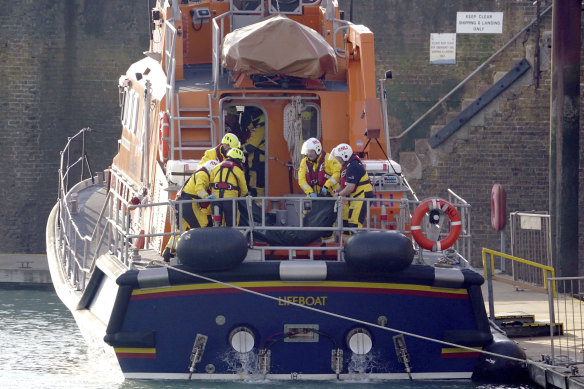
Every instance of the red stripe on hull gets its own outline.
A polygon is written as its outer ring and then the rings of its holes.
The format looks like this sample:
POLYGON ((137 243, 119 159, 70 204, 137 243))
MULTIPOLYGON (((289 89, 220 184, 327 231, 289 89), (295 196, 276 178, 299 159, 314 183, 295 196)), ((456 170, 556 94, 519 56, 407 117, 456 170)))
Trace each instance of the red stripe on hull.
POLYGON ((117 358, 139 359, 156 359, 156 354, 142 353, 116 353, 117 358))
POLYGON ((480 356, 480 352, 463 352, 461 353, 445 353, 441 354, 441 358, 444 359, 465 358, 475 358, 480 356))
MULTIPOLYGON (((254 287, 248 289, 258 292, 288 292, 297 293, 301 292, 340 293, 386 294, 419 296, 441 298, 460 300, 468 300, 469 296, 466 294, 445 293, 415 290, 389 289, 366 288, 336 287, 254 287)), ((245 293, 237 289, 227 288, 229 289, 215 289, 187 290, 163 292, 158 292, 145 294, 131 295, 131 301, 156 298, 195 295, 230 294, 245 293)))

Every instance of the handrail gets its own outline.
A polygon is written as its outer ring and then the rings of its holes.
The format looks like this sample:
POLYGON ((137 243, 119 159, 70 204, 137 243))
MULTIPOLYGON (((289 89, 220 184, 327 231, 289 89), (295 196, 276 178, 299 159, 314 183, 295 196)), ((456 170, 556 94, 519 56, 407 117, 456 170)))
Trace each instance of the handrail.
POLYGON ((220 48, 223 42, 224 32, 224 19, 231 16, 233 12, 229 11, 216 17, 211 20, 212 26, 212 77, 214 86, 213 89, 213 98, 217 98, 217 93, 219 81, 219 76, 222 72, 222 68, 220 64, 220 48), (218 26, 218 20, 221 23, 218 26))
MULTIPOLYGON (((83 131, 69 140, 61 156, 62 164, 59 176, 60 185, 59 196, 60 247, 66 272, 71 275, 70 280, 73 286, 80 290, 84 289, 86 275, 92 271, 105 246, 110 254, 115 256, 130 269, 139 261, 133 254, 139 254, 134 244, 138 238, 160 238, 179 234, 182 231, 150 233, 136 233, 141 226, 135 223, 140 220, 141 208, 167 207, 172 210, 178 209, 178 217, 182 220, 182 204, 191 203, 232 201, 234 212, 245 203, 246 210, 240 209, 242 213, 247 213, 250 226, 233 226, 250 238, 250 249, 259 251, 263 261, 268 251, 276 251, 278 256, 287 251, 290 260, 300 251, 303 258, 307 255, 313 260, 316 252, 336 252, 336 260, 342 260, 343 232, 353 232, 379 230, 391 230, 411 235, 407 228, 410 215, 410 206, 419 204, 418 200, 381 198, 311 198, 303 196, 247 197, 228 199, 219 199, 171 200, 155 203, 133 204, 131 199, 140 195, 135 188, 137 184, 124 178, 123 174, 111 169, 105 172, 108 176, 108 190, 101 209, 90 233, 82 233, 76 223, 74 212, 69 204, 74 194, 94 185, 103 186, 103 179, 96 184, 92 182, 94 177, 83 179, 68 190, 64 183, 71 173, 71 168, 78 165, 82 159, 78 159, 68 165, 69 158, 65 158, 71 144, 83 131), (338 232, 333 244, 325 246, 273 246, 268 241, 254 242, 252 234, 260 232, 264 233, 275 230, 304 231, 338 232), (332 200, 337 211, 336 226, 306 226, 303 217, 304 204, 332 200), (362 229, 343 227, 342 209, 344 201, 364 201, 367 214, 362 229), (297 225, 274 225, 268 222, 268 209, 280 209, 275 205, 284 202, 289 207, 290 200, 295 204, 293 212, 298 216, 297 225), (382 204, 388 206, 390 202, 396 210, 395 221, 389 223, 373 215, 381 211, 382 204), (254 202, 261 204, 262 213, 261 220, 253 217, 254 202)), ((457 207, 470 207, 463 199, 457 207)))
MULTIPOLYGON (((552 279, 555 277, 555 269, 552 267, 528 260, 520 258, 493 250, 485 248, 482 249, 482 259, 485 279, 494 276, 494 255, 504 258, 538 268, 542 270, 544 288, 547 289, 548 285, 547 281, 549 272, 552 279), (488 253, 490 256, 490 262, 488 267, 486 257, 488 253), (489 275, 487 269, 491 270, 489 275)), ((555 298, 556 292, 556 286, 554 282, 553 287, 553 294, 555 298)))
MULTIPOLYGON (((347 21, 339 19, 333 19, 333 34, 332 38, 334 53, 340 58, 346 58, 346 50, 344 49, 337 48, 336 40, 336 36, 339 31, 349 30, 351 23, 347 21)), ((345 39, 341 39, 344 45, 346 43, 345 39)))

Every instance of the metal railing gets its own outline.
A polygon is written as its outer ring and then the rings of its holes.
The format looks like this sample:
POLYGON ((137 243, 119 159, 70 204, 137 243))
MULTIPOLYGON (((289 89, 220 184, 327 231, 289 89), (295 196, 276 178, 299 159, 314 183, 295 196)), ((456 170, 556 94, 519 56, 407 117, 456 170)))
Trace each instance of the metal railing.
POLYGON ((548 296, 550 319, 550 323, 563 323, 560 325, 550 325, 551 353, 551 359, 545 362, 555 365, 573 366, 584 363, 584 294, 580 291, 584 290, 584 277, 551 277, 547 279, 549 292, 548 296), (552 283, 557 285, 559 292, 556 296, 552 294, 552 283))
MULTIPOLYGON (((485 278, 490 277, 495 277, 494 272, 496 267, 495 258, 499 258, 501 262, 504 258, 513 262, 511 263, 522 264, 530 270, 525 273, 530 276, 520 281, 529 285, 547 289, 548 286, 547 281, 550 277, 555 277, 555 270, 553 267, 544 265, 539 263, 489 249, 483 248, 482 251, 482 259, 485 278)), ((553 290, 555 296, 556 291, 555 284, 553 290)))
MULTIPOLYGON (((183 232, 179 226, 174 232, 165 232, 163 226, 153 226, 157 233, 143 233, 142 228, 145 215, 155 214, 155 207, 163 207, 163 214, 171 213, 173 217, 182 220, 182 204, 210 202, 211 207, 225 201, 233 201, 233 221, 237 220, 238 207, 247 217, 247 225, 233 225, 249 238, 249 250, 258 253, 257 260, 265 260, 267 255, 278 253, 279 258, 296 259, 314 259, 317 252, 329 252, 326 259, 342 260, 343 236, 350 232, 381 230, 397 231, 411 237, 409 226, 411 212, 421 201, 406 199, 362 198, 311 198, 303 196, 263 197, 248 197, 230 199, 165 201, 156 203, 140 204, 141 195, 136 186, 114 170, 107 170, 102 174, 84 179, 82 174, 79 182, 69 189, 68 180, 82 163, 87 161, 84 151, 84 133, 89 129, 84 129, 69 140, 61 156, 59 200, 60 209, 59 216, 59 241, 62 261, 72 284, 79 290, 84 289, 87 275, 92 269, 98 257, 107 252, 114 256, 128 268, 132 268, 139 260, 135 255, 138 247, 137 242, 159 237, 177 236, 183 232), (269 244, 265 239, 256 241, 254 235, 262 235, 272 231, 318 231, 323 235, 333 235, 332 241, 324 246, 316 245, 281 246, 269 244), (314 204, 323 201, 334 202, 335 222, 327 226, 306 226, 302 215, 314 204), (343 209, 348 201, 363 201, 366 212, 363 228, 349 228, 343 225, 343 209), (85 189, 92 187, 91 193, 99 198, 98 205, 102 207, 96 219, 88 223, 84 214, 78 216, 78 196, 87 196, 85 189), (298 219, 293 222, 282 224, 275 223, 273 216, 280 210, 298 219), (81 140, 81 157, 71 162, 71 145, 76 140, 81 140), (385 207, 394 210, 393 220, 377 217, 385 207), (254 207, 257 215, 254 220, 254 207)), ((469 205, 459 197, 454 203, 462 216, 464 226, 469 216, 469 205)), ((464 234, 461 239, 469 239, 471 234, 464 234)), ((422 223, 423 232, 427 223, 422 223)), ((423 251, 419 250, 420 259, 423 251)))
POLYGON ((536 279, 533 280, 532 285, 548 289, 551 296, 556 296, 556 283, 547 284, 550 279, 555 279, 555 272, 554 268, 531 261, 512 256, 507 254, 484 248, 482 250, 482 260, 484 276, 487 281, 489 312, 489 317, 495 321, 494 298, 492 280, 499 280, 503 281, 505 279, 495 276, 494 272, 495 268, 495 258, 498 257, 502 262, 503 258, 532 267, 536 271, 540 273, 543 281, 538 283, 536 279))

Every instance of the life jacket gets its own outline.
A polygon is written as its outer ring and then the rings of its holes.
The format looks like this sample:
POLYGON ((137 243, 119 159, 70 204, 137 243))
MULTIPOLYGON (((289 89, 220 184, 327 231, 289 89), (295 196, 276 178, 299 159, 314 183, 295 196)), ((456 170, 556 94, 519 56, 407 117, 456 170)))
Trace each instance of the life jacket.
POLYGON ((219 198, 223 198, 224 192, 227 190, 237 190, 239 198, 241 194, 241 190, 239 186, 239 182, 237 177, 233 171, 234 167, 238 167, 243 170, 242 166, 235 162, 230 160, 226 160, 220 164, 217 172, 215 177, 219 176, 219 182, 214 183, 210 183, 210 187, 214 189, 219 190, 220 194, 219 198), (231 176, 233 176, 237 185, 234 185, 228 181, 231 176), (223 177, 223 173, 226 169, 227 173, 223 177))
POLYGON ((370 183, 369 177, 365 169, 361 160, 356 155, 352 155, 345 165, 341 168, 340 184, 340 188, 344 188, 346 184, 346 171, 348 167, 352 162, 356 161, 364 169, 364 173, 360 180, 356 185, 354 189, 350 194, 349 197, 360 197, 361 194, 365 193, 364 197, 369 197, 372 193, 373 189, 370 183))
POLYGON ((325 163, 326 152, 323 151, 319 156, 314 162, 307 158, 306 161, 306 173, 305 177, 308 184, 312 187, 318 186, 322 188, 326 182, 331 176, 325 172, 325 163), (314 168, 316 164, 316 169, 314 168))

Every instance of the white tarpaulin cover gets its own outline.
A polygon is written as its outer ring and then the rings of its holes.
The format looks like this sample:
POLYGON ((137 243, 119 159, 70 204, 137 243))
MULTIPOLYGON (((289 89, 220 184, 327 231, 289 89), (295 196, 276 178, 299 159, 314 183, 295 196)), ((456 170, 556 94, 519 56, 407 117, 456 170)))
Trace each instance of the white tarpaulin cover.
POLYGON ((335 54, 333 49, 322 36, 312 29, 281 15, 274 15, 256 23, 240 28, 226 35, 223 45, 221 54, 222 66, 227 69, 248 74, 278 74, 303 78, 318 79, 326 73, 333 74, 337 73, 337 64, 335 54))

